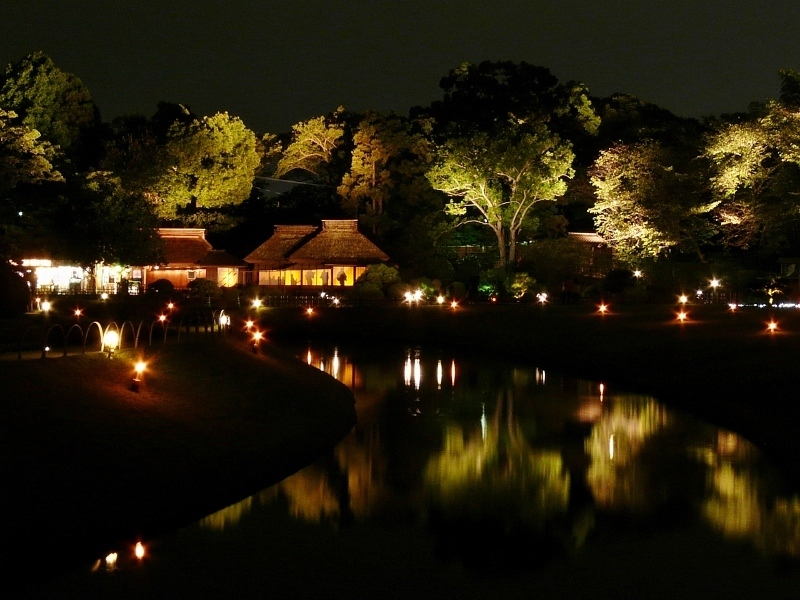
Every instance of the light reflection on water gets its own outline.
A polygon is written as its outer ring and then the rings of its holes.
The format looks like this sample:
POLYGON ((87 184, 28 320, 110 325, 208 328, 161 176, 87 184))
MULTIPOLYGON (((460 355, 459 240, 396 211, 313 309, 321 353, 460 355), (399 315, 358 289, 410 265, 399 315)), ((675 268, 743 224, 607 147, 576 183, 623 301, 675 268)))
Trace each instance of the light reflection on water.
POLYGON ((283 497, 293 517, 335 525, 344 513, 362 521, 400 502, 422 522, 434 516, 445 529, 456 522, 490 523, 536 536, 558 524, 557 537, 570 539, 570 546, 581 545, 596 521, 606 514, 625 514, 657 519, 665 510, 682 510, 681 520, 694 517, 729 538, 746 540, 764 553, 797 556, 800 552, 800 501, 796 495, 781 493, 758 451, 741 437, 671 412, 649 397, 609 393, 604 384, 547 378, 544 369, 514 368, 499 374, 496 367, 472 363, 458 368, 456 359, 450 359, 450 381, 444 380, 442 357, 424 357, 421 349, 410 349, 399 361, 402 385, 393 377, 391 368, 370 366, 366 377, 361 367, 338 350, 306 349, 307 361, 349 386, 356 396, 359 421, 354 432, 333 451, 339 472, 347 477, 346 495, 335 489, 328 470, 312 465, 266 491, 207 517, 200 525, 220 529, 239 521, 252 507, 283 497), (401 406, 412 417, 428 417, 429 434, 424 452, 418 447, 387 448, 387 437, 415 446, 419 442, 396 428, 409 426, 395 415, 401 406), (572 506, 575 487, 587 489, 590 495, 572 506), (436 385, 424 386, 428 368, 436 385), (456 386, 456 370, 463 370, 460 387, 456 386), (402 459, 410 463, 399 467, 392 463, 402 459), (573 428, 563 439, 554 438, 573 428))
MULTIPOLYGON (((800 556, 800 501, 767 465, 756 448, 736 434, 716 428, 670 410, 649 397, 619 393, 600 383, 567 379, 540 369, 472 361, 414 347, 381 357, 377 352, 359 354, 336 348, 303 347, 296 356, 347 385, 355 393, 358 422, 353 431, 327 457, 266 490, 202 519, 194 529, 237 536, 252 527, 253 516, 282 510, 299 524, 314 524, 322 537, 360 527, 417 530, 434 540, 444 565, 455 559, 466 571, 514 568, 530 571, 550 562, 581 555, 613 539, 633 548, 643 541, 631 531, 680 531, 688 527, 742 543, 771 558, 800 556), (443 377, 449 363, 450 378, 443 377)), ((261 535, 268 540, 271 529, 267 523, 261 535)), ((415 554, 416 548, 402 548, 402 553, 415 554)))

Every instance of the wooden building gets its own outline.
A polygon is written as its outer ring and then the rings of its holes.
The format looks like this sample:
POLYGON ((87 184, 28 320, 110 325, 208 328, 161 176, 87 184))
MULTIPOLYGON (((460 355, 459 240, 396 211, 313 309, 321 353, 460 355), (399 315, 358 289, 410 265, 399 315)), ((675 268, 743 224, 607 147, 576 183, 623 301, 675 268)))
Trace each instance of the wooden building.
POLYGON ((358 231, 357 220, 323 220, 321 227, 302 225, 276 225, 272 236, 247 256, 245 260, 254 266, 254 281, 263 286, 306 287, 352 286, 368 265, 387 262, 390 258, 366 237, 358 231))
POLYGON ((239 282, 239 270, 249 268, 249 264, 222 250, 215 250, 205 238, 205 229, 177 228, 159 228, 158 233, 164 242, 165 260, 163 264, 143 267, 143 278, 142 283, 145 287, 157 280, 164 279, 169 280, 176 289, 186 289, 190 282, 196 279, 204 278, 216 281, 220 287, 233 287, 239 282))

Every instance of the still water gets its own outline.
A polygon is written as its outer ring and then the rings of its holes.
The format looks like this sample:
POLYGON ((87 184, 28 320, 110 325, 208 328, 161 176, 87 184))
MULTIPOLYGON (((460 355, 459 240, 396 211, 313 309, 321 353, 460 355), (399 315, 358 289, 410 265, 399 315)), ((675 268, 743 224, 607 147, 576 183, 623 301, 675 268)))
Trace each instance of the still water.
POLYGON ((568 379, 534 367, 466 358, 428 348, 375 349, 316 345, 288 348, 301 359, 344 382, 354 392, 359 424, 329 455, 278 484, 214 514, 168 538, 146 542, 137 559, 133 547, 61 581, 30 591, 32 595, 67 597, 491 597, 648 597, 800 598, 800 499, 747 440, 666 408, 652 398, 620 392, 601 383, 568 379))

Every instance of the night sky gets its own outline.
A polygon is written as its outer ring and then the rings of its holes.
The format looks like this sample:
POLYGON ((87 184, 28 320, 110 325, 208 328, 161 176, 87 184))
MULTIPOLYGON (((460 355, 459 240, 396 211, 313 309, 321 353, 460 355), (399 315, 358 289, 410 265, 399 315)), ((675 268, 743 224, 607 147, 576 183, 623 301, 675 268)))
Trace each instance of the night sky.
POLYGON ((406 112, 409 107, 439 98, 438 79, 463 61, 510 60, 546 66, 562 81, 573 79, 585 82, 596 97, 626 91, 688 117, 744 110, 749 102, 779 95, 778 69, 800 69, 800 2, 698 0, 592 2, 588 0, 490 2, 486 0, 386 2, 380 1, 347 2, 298 0, 251 2, 224 1, 6 0, 0 13, 0 64, 5 65, 39 49, 48 54, 60 68, 77 74, 89 88, 104 120, 126 113, 153 114, 160 100, 185 103, 202 116, 226 110, 260 133, 287 131, 293 123, 329 112, 341 104, 350 110, 376 109, 406 112))

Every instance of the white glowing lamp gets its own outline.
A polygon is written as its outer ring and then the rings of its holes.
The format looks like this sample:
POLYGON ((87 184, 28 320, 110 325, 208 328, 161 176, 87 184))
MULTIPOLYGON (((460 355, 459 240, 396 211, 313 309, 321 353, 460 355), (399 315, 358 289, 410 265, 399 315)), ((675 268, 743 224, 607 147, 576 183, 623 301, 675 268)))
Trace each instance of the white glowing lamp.
POLYGON ((710 279, 710 283, 711 287, 715 289, 720 286, 721 283, 719 279, 715 278, 710 279))
POLYGON ((142 543, 141 542, 137 542, 135 546, 134 553, 137 558, 141 560, 144 557, 145 553, 145 549, 142 543))
POLYGON ((79 309, 75 309, 74 314, 75 316, 79 318, 82 314, 82 310, 78 308, 79 309))
POLYGON ((109 330, 105 332, 103 339, 103 343, 105 348, 108 353, 109 359, 117 347, 119 343, 119 335, 117 331, 113 330, 109 330))
POLYGON ((254 322, 253 321, 248 319, 245 323, 247 329, 249 330, 254 326, 254 322))
POLYGON ((306 310, 306 312, 308 315, 312 315, 314 311, 312 307, 308 307, 306 310))
POLYGON ((116 564, 118 556, 116 552, 112 552, 105 557, 105 562, 108 567, 112 567, 116 564))
POLYGON ((146 368, 146 363, 142 361, 138 361, 135 365, 134 367, 137 377, 141 377, 146 368))
POLYGON ((445 299, 442 295, 439 295, 437 298, 437 302, 440 306, 441 305, 444 303, 445 299))
POLYGON ((252 301, 252 307, 257 309, 261 307, 262 303, 263 302, 259 299, 257 298, 252 301))
POLYGON ((417 289, 414 293, 414 300, 418 302, 419 301, 422 299, 423 293, 421 289, 417 289))
POLYGON ((688 301, 688 297, 684 294, 683 294, 679 296, 679 303, 683 304, 685 305, 688 301))
POLYGON ((163 314, 159 316, 158 319, 161 323, 163 323, 165 322, 167 318, 165 314, 164 316, 163 314))
POLYGON ((410 291, 406 291, 404 294, 406 301, 410 303, 413 299, 413 295, 410 291))
POLYGON ((641 270, 638 269, 633 272, 634 277, 638 278, 637 279, 642 277, 643 273, 641 270))
POLYGON ((456 300, 453 300, 451 303, 451 307, 454 311, 457 308, 458 304, 456 300))
POLYGON ((770 321, 767 327, 770 332, 770 333, 774 333, 777 329, 778 328, 778 324, 774 321, 770 321))
POLYGON ((731 311, 736 311, 736 310, 738 307, 738 305, 734 303, 730 303, 728 306, 731 311))
POLYGON ((688 314, 685 312, 682 311, 678 313, 677 318, 680 322, 684 322, 687 318, 688 314))
POLYGON ((51 308, 52 307, 50 302, 46 300, 41 303, 41 310, 44 312, 48 312, 51 308))
POLYGON ((107 300, 109 296, 108 293, 104 292, 102 293, 101 293, 100 297, 103 301, 107 300))
POLYGON ((605 314, 608 310, 608 306, 604 304, 600 304, 598 308, 598 310, 601 314, 605 314))

